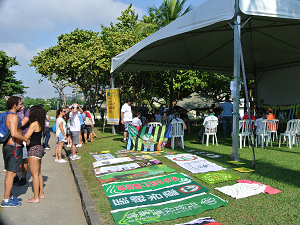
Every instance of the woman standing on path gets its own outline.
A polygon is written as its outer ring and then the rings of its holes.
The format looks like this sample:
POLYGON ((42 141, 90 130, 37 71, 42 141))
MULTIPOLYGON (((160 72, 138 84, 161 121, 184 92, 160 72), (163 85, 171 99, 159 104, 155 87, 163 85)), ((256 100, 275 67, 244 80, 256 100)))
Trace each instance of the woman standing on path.
POLYGON ((39 199, 43 199, 45 198, 43 190, 43 178, 41 174, 41 160, 44 155, 44 149, 41 144, 42 134, 46 131, 45 126, 46 112, 44 108, 40 106, 33 106, 30 108, 29 121, 29 128, 27 132, 24 137, 30 138, 27 144, 29 144, 28 156, 29 166, 32 178, 32 184, 34 193, 34 197, 27 199, 26 198, 26 202, 31 203, 39 203, 39 199))
POLYGON ((67 161, 61 158, 61 154, 64 143, 67 141, 66 130, 66 122, 64 118, 65 114, 65 112, 63 108, 61 106, 56 112, 56 136, 58 139, 58 143, 56 148, 55 161, 55 162, 62 163, 66 163, 67 161))

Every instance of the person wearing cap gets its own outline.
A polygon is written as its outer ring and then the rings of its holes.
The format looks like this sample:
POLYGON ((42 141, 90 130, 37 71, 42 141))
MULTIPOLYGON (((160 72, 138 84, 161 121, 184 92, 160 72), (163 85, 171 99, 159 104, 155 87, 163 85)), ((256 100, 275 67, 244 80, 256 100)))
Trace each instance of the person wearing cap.
POLYGON ((276 119, 274 113, 273 115, 273 111, 272 108, 268 108, 267 113, 268 113, 267 120, 269 120, 276 119))
POLYGON ((76 154, 76 145, 80 144, 79 143, 79 141, 80 129, 81 129, 79 116, 83 111, 78 104, 74 103, 71 107, 71 112, 69 113, 70 123, 70 135, 72 140, 71 151, 70 159, 73 160, 80 159, 81 157, 76 154))
POLYGON ((226 96, 225 98, 225 102, 221 104, 221 108, 223 111, 222 126, 223 124, 223 138, 226 138, 227 131, 227 127, 229 128, 230 134, 232 133, 233 117, 233 106, 229 99, 229 96, 226 96))

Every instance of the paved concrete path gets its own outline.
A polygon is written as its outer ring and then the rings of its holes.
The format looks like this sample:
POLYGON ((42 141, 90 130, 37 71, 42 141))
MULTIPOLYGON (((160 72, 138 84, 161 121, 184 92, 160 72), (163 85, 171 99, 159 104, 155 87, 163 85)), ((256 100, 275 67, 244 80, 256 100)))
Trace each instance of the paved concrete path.
MULTIPOLYGON (((44 181, 44 187, 45 199, 41 199, 39 204, 27 203, 25 200, 33 196, 32 179, 29 170, 27 174, 27 184, 20 187, 14 185, 13 190, 14 195, 23 199, 21 206, 13 208, 0 208, 0 225, 47 225, 53 225, 57 224, 68 225, 86 225, 87 223, 82 207, 81 202, 70 166, 70 163, 54 163, 55 155, 55 148, 57 140, 54 133, 51 132, 50 144, 51 150, 46 152, 46 153, 42 160, 42 173, 44 181)), ((5 172, 3 172, 4 164, 2 154, 2 147, 1 145, 0 168, 0 195, 2 200, 4 192, 4 180, 5 172)), ((22 174, 18 174, 20 178, 22 174)), ((67 159, 66 156, 63 158, 67 159)))

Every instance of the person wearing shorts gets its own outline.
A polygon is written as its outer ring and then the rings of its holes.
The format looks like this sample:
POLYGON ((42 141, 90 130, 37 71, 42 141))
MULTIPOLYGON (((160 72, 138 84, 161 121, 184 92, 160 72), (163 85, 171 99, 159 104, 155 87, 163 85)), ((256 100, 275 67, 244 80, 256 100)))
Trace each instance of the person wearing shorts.
POLYGON ((71 107, 71 112, 69 113, 70 123, 70 134, 72 142, 71 148, 71 152, 70 159, 73 160, 80 159, 81 157, 76 154, 76 145, 80 144, 79 143, 80 129, 81 129, 79 116, 83 111, 78 104, 74 103, 71 107))
POLYGON ((122 106, 121 111, 121 122, 124 126, 124 137, 123 142, 125 142, 127 141, 128 127, 129 123, 131 123, 132 119, 132 113, 131 108, 132 100, 128 98, 127 100, 126 98, 126 103, 122 106))
MULTIPOLYGON (((20 180, 18 176, 15 177, 14 182, 18 184, 18 186, 22 186, 26 184, 26 177, 28 168, 28 164, 27 151, 28 149, 26 145, 26 142, 23 142, 23 152, 22 171, 22 178, 21 176, 20 180)), ((29 117, 30 109, 27 109, 24 105, 21 110, 22 111, 20 111, 16 113, 19 118, 21 121, 21 127, 22 135, 24 136, 26 133, 28 129, 29 125, 28 120, 29 122, 29 117)), ((20 97, 22 102, 24 102, 24 96, 21 94, 16 94, 13 96, 17 96, 20 97)))
POLYGON ((56 148, 55 157, 55 162, 62 163, 66 163, 67 161, 61 158, 62 149, 63 147, 65 142, 67 142, 66 126, 66 122, 64 116, 65 116, 65 112, 63 108, 61 106, 56 112, 56 136, 58 139, 58 143, 56 148))
POLYGON ((6 102, 6 106, 9 111, 8 115, 7 113, 6 124, 7 128, 10 130, 11 136, 7 141, 8 142, 3 143, 3 156, 6 173, 4 183, 5 183, 4 187, 4 196, 0 206, 3 207, 13 207, 20 206, 22 199, 13 196, 12 193, 13 181, 18 171, 22 170, 21 169, 23 153, 22 148, 22 142, 29 139, 23 136, 21 130, 19 129, 21 126, 21 121, 16 114, 18 112, 22 109, 23 103, 20 97, 16 96, 11 96, 6 102))
POLYGON ((43 188, 44 187, 43 178, 41 172, 41 166, 42 158, 45 153, 44 149, 41 143, 42 135, 46 130, 45 122, 46 114, 46 110, 40 105, 36 105, 31 107, 29 117, 29 128, 27 132, 24 137, 31 139, 27 143, 29 146, 28 154, 28 158, 29 166, 32 178, 32 184, 34 196, 26 200, 26 202, 31 203, 39 203, 39 199, 45 199, 43 188))

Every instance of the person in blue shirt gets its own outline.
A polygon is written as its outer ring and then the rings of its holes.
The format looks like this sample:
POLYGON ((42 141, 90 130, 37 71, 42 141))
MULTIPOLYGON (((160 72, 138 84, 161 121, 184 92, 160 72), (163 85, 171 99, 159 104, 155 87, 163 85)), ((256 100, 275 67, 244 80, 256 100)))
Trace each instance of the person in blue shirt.
POLYGON ((223 124, 223 138, 226 138, 227 131, 227 127, 228 127, 230 131, 230 135, 232 133, 233 115, 233 105, 229 100, 229 96, 227 96, 225 97, 225 101, 226 102, 222 103, 221 108, 223 111, 222 126, 223 124))
POLYGON ((79 140, 79 144, 75 146, 77 147, 81 147, 82 145, 82 134, 84 133, 84 129, 85 125, 84 121, 86 117, 86 116, 82 111, 82 114, 81 112, 79 116, 80 124, 80 131, 79 140))

